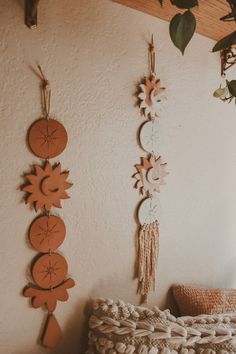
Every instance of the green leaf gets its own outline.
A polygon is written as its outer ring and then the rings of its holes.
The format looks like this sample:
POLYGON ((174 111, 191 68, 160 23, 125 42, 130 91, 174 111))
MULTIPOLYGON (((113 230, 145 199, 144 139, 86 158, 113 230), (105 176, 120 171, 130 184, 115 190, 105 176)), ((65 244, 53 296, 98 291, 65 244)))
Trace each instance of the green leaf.
POLYGON ((229 93, 228 88, 227 86, 222 88, 221 86, 216 90, 214 91, 213 96, 217 98, 222 98, 222 99, 226 97, 227 97, 228 93, 229 93))
POLYGON ((236 31, 233 32, 222 39, 216 43, 217 44, 213 47, 212 51, 215 52, 228 48, 232 45, 236 43, 236 31))
POLYGON ((233 97, 236 97, 236 80, 232 80, 230 81, 226 80, 227 85, 230 93, 233 97))
POLYGON ((183 9, 188 9, 192 8, 196 6, 198 6, 198 0, 171 0, 171 3, 177 7, 183 9))
POLYGON ((169 26, 169 30, 171 39, 175 46, 184 54, 185 49, 192 37, 195 31, 196 25, 196 20, 194 16, 189 9, 182 14, 176 14, 172 19, 169 26))

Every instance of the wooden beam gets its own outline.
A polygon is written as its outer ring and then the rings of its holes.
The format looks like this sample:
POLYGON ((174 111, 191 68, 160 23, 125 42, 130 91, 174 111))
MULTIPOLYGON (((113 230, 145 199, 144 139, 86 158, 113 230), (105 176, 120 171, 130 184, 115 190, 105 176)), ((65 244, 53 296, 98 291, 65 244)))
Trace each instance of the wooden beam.
POLYGON ((31 29, 35 28, 37 25, 37 12, 38 4, 40 0, 25 0, 25 24, 31 29))
MULTIPOLYGON (((194 9, 193 10, 197 20, 197 27, 196 31, 200 34, 210 38, 217 41, 232 32, 236 30, 236 26, 234 21, 230 22, 225 22, 218 20, 223 16, 231 12, 230 6, 228 4, 226 0, 199 0, 199 7, 194 9)), ((112 0, 112 1, 162 19, 168 21, 177 13, 182 11, 171 4, 169 0, 165 0, 162 8, 158 0, 112 0)))

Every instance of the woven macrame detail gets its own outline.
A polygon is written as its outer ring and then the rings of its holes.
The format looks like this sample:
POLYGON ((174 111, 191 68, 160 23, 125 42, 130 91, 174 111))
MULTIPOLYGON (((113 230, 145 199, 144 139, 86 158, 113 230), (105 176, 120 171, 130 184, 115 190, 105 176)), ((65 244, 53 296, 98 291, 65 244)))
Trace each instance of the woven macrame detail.
POLYGON ((187 316, 177 318, 170 314, 169 310, 161 311, 156 307, 152 310, 143 307, 126 304, 122 301, 114 302, 110 299, 107 300, 101 299, 95 302, 93 313, 89 321, 89 348, 86 354, 114 354, 118 353, 131 354, 223 354, 236 353, 236 314, 206 315, 201 315, 194 317, 187 316))

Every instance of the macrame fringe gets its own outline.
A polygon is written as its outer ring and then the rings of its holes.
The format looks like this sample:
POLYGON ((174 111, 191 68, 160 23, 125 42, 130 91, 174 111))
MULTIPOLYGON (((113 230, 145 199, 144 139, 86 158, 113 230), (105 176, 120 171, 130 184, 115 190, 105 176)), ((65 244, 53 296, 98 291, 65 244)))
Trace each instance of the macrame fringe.
POLYGON ((138 289, 138 293, 140 293, 142 297, 142 302, 147 302, 148 293, 150 292, 152 286, 155 291, 155 283, 157 263, 159 251, 159 225, 158 220, 150 224, 144 224, 140 229, 138 237, 138 278, 139 282, 138 289))

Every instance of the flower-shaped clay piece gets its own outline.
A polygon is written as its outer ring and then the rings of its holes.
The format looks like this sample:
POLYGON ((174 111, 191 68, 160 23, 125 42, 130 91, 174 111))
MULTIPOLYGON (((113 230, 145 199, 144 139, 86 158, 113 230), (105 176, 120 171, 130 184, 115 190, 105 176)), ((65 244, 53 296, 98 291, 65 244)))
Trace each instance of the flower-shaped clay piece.
POLYGON ((74 280, 70 278, 64 282, 57 287, 49 290, 46 290, 38 289, 34 287, 28 287, 24 290, 23 295, 26 297, 31 297, 32 299, 32 306, 35 308, 43 307, 45 305, 48 310, 48 311, 52 312, 56 309, 57 301, 63 301, 63 302, 68 300, 68 293, 67 289, 72 288, 75 284, 74 280))
POLYGON ((34 154, 39 157, 45 159, 52 158, 62 153, 65 148, 67 144, 68 136, 67 138, 67 133, 63 125, 54 119, 39 119, 30 127, 28 135, 28 142, 31 149, 34 154))
POLYGON ((61 172, 61 165, 57 164, 54 168, 48 161, 43 169, 39 164, 34 166, 35 170, 35 174, 31 174, 24 176, 30 183, 22 188, 23 191, 29 193, 26 202, 34 205, 36 212, 39 209, 50 211, 51 207, 54 206, 61 209, 61 204, 60 200, 69 198, 69 197, 65 190, 71 188, 72 184, 67 182, 66 180, 70 172, 61 172))
POLYGON ((52 251, 56 251, 59 246, 63 243, 65 237, 66 231, 65 225, 63 221, 59 217, 51 215, 49 216, 42 216, 35 219, 31 225, 29 231, 29 238, 32 245, 36 250, 40 252, 45 253, 52 251))
POLYGON ((160 108, 160 104, 162 97, 163 99, 162 92, 165 88, 161 87, 160 86, 160 80, 155 78, 153 75, 153 77, 145 79, 145 84, 140 84, 139 86, 141 90, 141 92, 138 96, 141 102, 140 103, 140 108, 146 118, 151 117, 149 118, 153 118, 158 115, 158 112, 160 108))
POLYGON ((152 155, 149 159, 144 157, 142 159, 142 164, 139 164, 135 166, 138 172, 134 176, 137 180, 135 187, 140 189, 141 194, 145 195, 145 191, 151 195, 155 192, 160 192, 160 185, 166 184, 165 183, 164 179, 168 174, 169 173, 165 171, 166 163, 162 163, 162 160, 160 155, 157 159, 153 156, 152 155))

